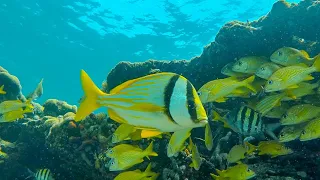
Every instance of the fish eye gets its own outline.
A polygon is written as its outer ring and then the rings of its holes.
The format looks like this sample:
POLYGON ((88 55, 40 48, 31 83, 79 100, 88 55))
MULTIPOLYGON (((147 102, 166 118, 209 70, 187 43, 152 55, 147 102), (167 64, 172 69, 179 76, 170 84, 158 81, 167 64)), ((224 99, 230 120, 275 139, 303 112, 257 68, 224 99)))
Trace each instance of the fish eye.
POLYGON ((283 117, 285 119, 289 116, 286 114, 284 114, 283 117))
POLYGON ((247 171, 248 172, 252 171, 248 168, 247 171))
POLYGON ((238 65, 241 66, 242 64, 241 60, 240 62, 239 60, 238 65))
POLYGON ((272 84, 273 82, 274 81, 270 80, 269 79, 268 84, 272 84))
POLYGON ((263 71, 266 69, 263 67, 259 68, 263 71))
POLYGON ((283 53, 280 51, 278 51, 278 56, 282 56, 283 53))
POLYGON ((198 96, 201 96, 202 93, 201 92, 197 92, 198 96))
POLYGON ((280 134, 280 137, 284 137, 284 134, 280 134))
POLYGON ((301 134, 304 135, 306 134, 306 131, 304 129, 301 134))

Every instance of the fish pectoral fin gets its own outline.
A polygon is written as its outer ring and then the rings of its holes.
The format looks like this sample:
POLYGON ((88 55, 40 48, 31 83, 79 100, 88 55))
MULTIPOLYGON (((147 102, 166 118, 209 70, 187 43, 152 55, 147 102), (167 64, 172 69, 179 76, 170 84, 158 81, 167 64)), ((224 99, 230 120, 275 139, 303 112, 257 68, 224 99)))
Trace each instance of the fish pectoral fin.
POLYGON ((178 153, 181 149, 184 143, 189 136, 190 138, 192 128, 186 128, 188 129, 184 129, 174 132, 171 137, 169 141, 169 143, 167 149, 167 156, 170 157, 171 157, 178 153))
POLYGON ((313 80, 315 78, 313 76, 309 75, 307 75, 304 80, 306 81, 313 80))
POLYGON ((297 84, 295 84, 290 86, 286 87, 289 89, 295 89, 299 87, 297 84))
POLYGON ((110 108, 108 108, 108 114, 111 119, 117 122, 122 124, 123 123, 127 123, 127 121, 120 116, 115 111, 110 108))
POLYGON ((147 130, 143 129, 141 131, 141 138, 148 138, 157 136, 161 134, 163 133, 159 131, 154 130, 156 131, 151 130, 147 130))
POLYGON ((194 167, 194 164, 192 163, 188 166, 190 167, 194 167))
POLYGON ((300 51, 304 57, 306 57, 309 61, 310 56, 309 55, 306 51, 302 50, 300 50, 300 51))
POLYGON ((214 101, 220 103, 226 102, 227 98, 223 97, 219 98, 214 101))

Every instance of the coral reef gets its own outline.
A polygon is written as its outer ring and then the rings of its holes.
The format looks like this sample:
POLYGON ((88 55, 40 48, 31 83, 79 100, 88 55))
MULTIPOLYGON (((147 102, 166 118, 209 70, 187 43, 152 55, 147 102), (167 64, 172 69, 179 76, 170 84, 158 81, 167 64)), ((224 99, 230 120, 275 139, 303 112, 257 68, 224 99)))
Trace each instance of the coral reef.
POLYGON ((4 85, 4 90, 8 93, 4 94, 6 95, 0 96, 0 102, 6 100, 10 100, 21 99, 25 98, 22 95, 21 91, 22 87, 21 87, 19 79, 15 76, 10 74, 7 70, 0 66, 0 86, 4 85))
POLYGON ((48 99, 43 105, 44 109, 43 111, 44 115, 55 116, 63 115, 69 112, 71 112, 75 113, 77 109, 77 107, 75 106, 69 105, 67 102, 58 100, 56 99, 48 99))

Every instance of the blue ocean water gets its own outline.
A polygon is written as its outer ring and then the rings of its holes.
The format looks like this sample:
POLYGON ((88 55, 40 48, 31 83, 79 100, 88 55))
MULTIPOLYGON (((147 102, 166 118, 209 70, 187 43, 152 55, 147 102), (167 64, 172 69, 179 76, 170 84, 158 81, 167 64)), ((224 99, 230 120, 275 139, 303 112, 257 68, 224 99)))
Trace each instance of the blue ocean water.
MULTIPOLYGON (((143 61, 151 58, 160 60, 187 59, 200 55, 204 46, 212 41, 223 24, 232 20, 249 21, 257 19, 268 12, 276 0, 223 0, 219 1, 207 0, 120 0, 116 1, 102 0, 56 0, 52 1, 36 0, 1 0, 0 5, 0 18, 1 22, 0 35, 0 65, 19 78, 23 87, 23 93, 27 94, 35 88, 40 79, 44 77, 44 95, 38 101, 42 102, 49 98, 55 98, 67 101, 72 104, 76 104, 82 94, 79 81, 79 69, 85 69, 97 84, 103 81, 109 72, 118 62, 123 60, 132 62, 143 61)), ((299 2, 297 0, 289 2, 299 2)))

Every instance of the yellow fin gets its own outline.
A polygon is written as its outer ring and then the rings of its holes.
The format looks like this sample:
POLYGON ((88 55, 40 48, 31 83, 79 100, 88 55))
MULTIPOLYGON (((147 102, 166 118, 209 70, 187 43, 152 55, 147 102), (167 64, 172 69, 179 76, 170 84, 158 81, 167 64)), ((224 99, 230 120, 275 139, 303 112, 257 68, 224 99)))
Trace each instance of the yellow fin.
POLYGON ((300 51, 303 55, 305 57, 308 59, 310 58, 309 54, 305 51, 304 50, 300 50, 300 51))
POLYGON ((214 101, 220 103, 226 102, 227 98, 222 97, 217 99, 214 101))
POLYGON ((290 89, 294 89, 300 87, 296 84, 289 86, 286 88, 290 89))
POLYGON ((218 180, 220 177, 212 173, 210 173, 211 177, 215 180, 218 180))
POLYGON ((127 121, 121 117, 113 110, 109 108, 108 110, 108 114, 111 119, 119 123, 127 123, 127 121))
POLYGON ((304 80, 306 81, 313 80, 315 78, 313 76, 309 75, 307 75, 304 80))
POLYGON ((311 66, 314 67, 315 67, 316 71, 319 72, 320 72, 320 54, 319 54, 315 57, 314 58, 315 60, 313 65, 311 66))
POLYGON ((98 88, 91 79, 88 75, 84 70, 81 70, 80 77, 83 91, 84 91, 85 96, 82 101, 78 110, 75 117, 75 121, 79 121, 83 119, 87 116, 92 112, 97 109, 101 107, 102 106, 98 103, 97 102, 98 96, 107 95, 98 88))
POLYGON ((4 86, 3 84, 0 88, 0 94, 6 94, 6 92, 4 90, 4 86))
POLYGON ((145 149, 145 151, 147 154, 147 156, 158 156, 158 154, 157 153, 153 151, 153 142, 151 142, 149 146, 145 149))
POLYGON ((159 131, 155 131, 142 129, 141 132, 141 138, 148 138, 157 136, 163 133, 159 131))
POLYGON ((245 87, 249 89, 255 93, 257 93, 257 91, 255 87, 252 86, 254 85, 250 84, 254 81, 255 77, 254 75, 252 76, 251 76, 243 81, 245 83, 245 87))

